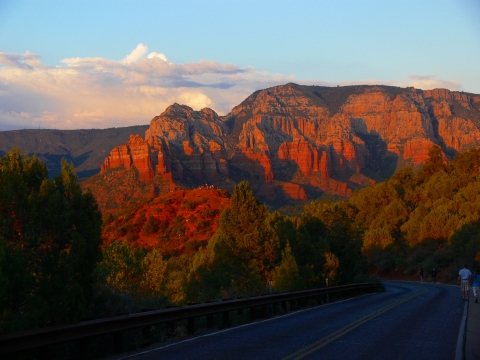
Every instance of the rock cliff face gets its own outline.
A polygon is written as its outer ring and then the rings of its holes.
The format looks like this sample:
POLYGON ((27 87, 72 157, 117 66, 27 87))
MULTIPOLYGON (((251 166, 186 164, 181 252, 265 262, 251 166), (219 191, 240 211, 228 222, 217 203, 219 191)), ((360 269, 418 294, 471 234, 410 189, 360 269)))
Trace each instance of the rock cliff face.
POLYGON ((387 178, 399 167, 420 165, 427 159, 429 147, 439 143, 448 158, 458 152, 480 144, 480 96, 441 89, 424 91, 412 88, 402 88, 383 86, 351 86, 334 88, 288 84, 255 92, 225 116, 218 116, 211 108, 195 112, 187 106, 175 104, 153 119, 143 139, 138 135, 132 135, 127 143, 114 148, 103 164, 101 172, 121 166, 137 170, 139 181, 148 184, 158 177, 169 181, 171 186, 193 186, 206 183, 230 189, 238 180, 249 180, 257 194, 269 201, 304 200, 325 192, 347 197, 357 187, 387 178))

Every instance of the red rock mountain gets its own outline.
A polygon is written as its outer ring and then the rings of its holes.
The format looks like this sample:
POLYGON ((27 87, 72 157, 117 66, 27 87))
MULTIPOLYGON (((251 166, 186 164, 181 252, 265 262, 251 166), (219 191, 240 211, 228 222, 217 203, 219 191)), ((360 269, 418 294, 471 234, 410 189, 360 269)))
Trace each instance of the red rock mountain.
POLYGON ((448 159, 458 152, 480 144, 480 95, 438 89, 425 91, 417 89, 380 86, 321 87, 288 84, 255 92, 225 116, 220 116, 210 109, 195 111, 186 105, 173 104, 160 115, 152 119, 144 138, 139 135, 131 135, 128 142, 113 149, 103 164, 98 178, 103 185, 93 180, 87 181, 85 186, 90 187, 105 209, 120 201, 98 195, 113 185, 107 179, 112 171, 133 172, 132 183, 117 197, 132 198, 137 190, 156 192, 181 187, 192 187, 201 184, 210 184, 231 190, 235 183, 245 179, 250 181, 252 188, 262 200, 273 203, 314 198, 325 192, 348 197, 354 189, 389 177, 396 169, 406 166, 417 166, 424 162, 432 145, 439 143, 448 159))

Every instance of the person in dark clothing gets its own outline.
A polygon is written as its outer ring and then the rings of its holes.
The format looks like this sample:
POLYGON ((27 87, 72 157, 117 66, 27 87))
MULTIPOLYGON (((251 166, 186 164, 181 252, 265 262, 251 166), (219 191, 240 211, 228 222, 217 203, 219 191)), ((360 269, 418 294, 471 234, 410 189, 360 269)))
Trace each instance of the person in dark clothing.
POLYGON ((475 270, 472 276, 473 284, 472 282, 472 287, 475 300, 475 303, 478 303, 478 299, 480 291, 480 272, 478 268, 475 268, 475 270))
POLYGON ((432 271, 431 270, 432 281, 433 279, 433 284, 435 284, 436 280, 437 273, 434 267, 432 271))
POLYGON ((423 268, 420 268, 419 274, 422 285, 423 284, 423 280, 424 276, 423 268))

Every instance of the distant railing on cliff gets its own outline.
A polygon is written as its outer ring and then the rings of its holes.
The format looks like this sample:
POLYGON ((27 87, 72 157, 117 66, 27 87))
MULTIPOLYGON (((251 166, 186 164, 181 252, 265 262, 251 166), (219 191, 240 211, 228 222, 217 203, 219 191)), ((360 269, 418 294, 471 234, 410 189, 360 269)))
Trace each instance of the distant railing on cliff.
POLYGON ((195 318, 206 317, 207 328, 214 328, 214 314, 223 314, 223 328, 229 327, 230 311, 237 311, 238 315, 245 309, 250 309, 250 320, 255 320, 257 307, 261 312, 261 317, 267 317, 267 308, 276 304, 280 305, 284 313, 297 310, 307 304, 308 299, 315 299, 317 304, 323 304, 332 301, 335 297, 342 298, 349 297, 368 292, 375 292, 384 288, 382 284, 362 283, 300 291, 234 299, 227 299, 220 301, 163 309, 88 321, 67 325, 51 327, 9 334, 0 336, 0 354, 13 354, 29 350, 36 349, 36 358, 52 358, 49 354, 49 346, 67 342, 76 342, 77 351, 74 352, 81 358, 88 358, 88 339, 102 334, 113 334, 113 352, 117 353, 122 351, 123 344, 122 340, 124 331, 135 329, 142 329, 141 333, 145 341, 149 342, 151 325, 166 324, 168 329, 173 333, 176 321, 186 320, 188 334, 193 334, 195 327, 195 318))

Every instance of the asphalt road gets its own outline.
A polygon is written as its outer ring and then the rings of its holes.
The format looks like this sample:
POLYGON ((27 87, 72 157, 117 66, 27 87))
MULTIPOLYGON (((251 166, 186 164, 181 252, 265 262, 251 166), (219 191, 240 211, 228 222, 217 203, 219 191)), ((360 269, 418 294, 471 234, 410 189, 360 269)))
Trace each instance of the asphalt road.
POLYGON ((417 359, 454 359, 456 346, 464 305, 459 287, 440 285, 388 281, 384 282, 387 291, 305 310, 274 318, 190 339, 174 344, 147 351, 127 358, 139 360, 164 359, 225 359, 229 360, 240 359, 398 359, 412 360, 417 359))

